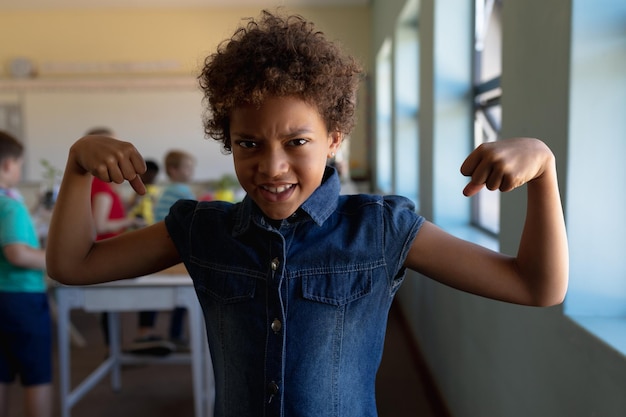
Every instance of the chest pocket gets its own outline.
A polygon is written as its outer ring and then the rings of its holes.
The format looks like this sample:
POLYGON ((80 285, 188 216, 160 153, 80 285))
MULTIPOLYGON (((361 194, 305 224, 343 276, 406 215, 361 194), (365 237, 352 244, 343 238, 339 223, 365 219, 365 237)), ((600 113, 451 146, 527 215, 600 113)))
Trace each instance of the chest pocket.
POLYGON ((195 279, 195 284, 198 291, 209 296, 218 302, 225 304, 241 302, 254 298, 256 287, 256 282, 259 277, 255 271, 249 271, 238 269, 223 270, 218 266, 208 267, 197 268, 196 271, 200 270, 195 279))
POLYGON ((316 273, 306 274, 302 279, 302 292, 303 298, 313 301, 337 306, 341 306, 366 296, 372 292, 372 280, 373 272, 371 268, 366 268, 361 270, 340 272, 316 273))

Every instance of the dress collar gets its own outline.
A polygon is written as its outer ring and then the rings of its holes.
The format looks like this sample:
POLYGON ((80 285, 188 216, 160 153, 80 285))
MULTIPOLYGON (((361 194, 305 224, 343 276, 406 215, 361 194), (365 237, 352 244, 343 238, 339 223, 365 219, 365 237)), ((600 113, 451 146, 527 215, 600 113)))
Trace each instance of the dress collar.
MULTIPOLYGON (((334 168, 327 166, 321 184, 312 194, 297 210, 291 217, 282 221, 291 223, 311 219, 320 227, 336 208, 341 186, 338 174, 334 168)), ((271 228, 271 223, 263 214, 259 207, 252 200, 247 194, 237 209, 235 216, 235 225, 233 231, 234 235, 244 234, 250 226, 251 222, 253 222, 264 228, 271 228)))

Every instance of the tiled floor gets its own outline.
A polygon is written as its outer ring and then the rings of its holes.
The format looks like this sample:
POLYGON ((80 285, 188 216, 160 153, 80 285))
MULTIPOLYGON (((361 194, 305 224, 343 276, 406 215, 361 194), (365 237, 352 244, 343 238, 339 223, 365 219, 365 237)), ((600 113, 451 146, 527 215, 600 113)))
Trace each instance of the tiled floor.
MULTIPOLYGON (((73 407, 71 417, 118 417, 165 416, 172 417, 193 416, 193 405, 191 375, 188 365, 152 365, 125 366, 122 373, 122 390, 116 393, 111 390, 107 377, 73 407)), ((380 417, 447 417, 446 413, 441 412, 432 388, 421 375, 420 358, 416 357, 406 337, 401 316, 396 308, 391 309, 384 355, 377 381, 377 399, 380 417)), ((106 354, 103 343, 97 315, 73 310, 72 321, 89 343, 83 348, 72 348, 72 381, 74 386, 96 367, 106 354)), ((13 386, 10 393, 12 400, 10 417, 21 416, 21 388, 13 386)), ((135 329, 136 314, 126 313, 123 317, 124 329, 135 329)), ((55 390, 54 417, 60 416, 58 394, 55 390)), ((159 314, 159 324, 165 326, 168 322, 168 314, 159 314)), ((133 335, 124 333, 124 341, 130 341, 133 335)))

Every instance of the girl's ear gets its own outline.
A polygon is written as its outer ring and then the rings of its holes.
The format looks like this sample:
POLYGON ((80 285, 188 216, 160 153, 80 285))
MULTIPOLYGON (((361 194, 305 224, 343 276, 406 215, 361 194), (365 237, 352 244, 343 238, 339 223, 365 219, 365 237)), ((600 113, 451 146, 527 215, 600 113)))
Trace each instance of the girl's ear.
POLYGON ((328 159, 332 158, 336 155, 339 148, 340 147, 343 140, 343 133, 336 131, 335 132, 331 132, 329 135, 329 144, 328 159))

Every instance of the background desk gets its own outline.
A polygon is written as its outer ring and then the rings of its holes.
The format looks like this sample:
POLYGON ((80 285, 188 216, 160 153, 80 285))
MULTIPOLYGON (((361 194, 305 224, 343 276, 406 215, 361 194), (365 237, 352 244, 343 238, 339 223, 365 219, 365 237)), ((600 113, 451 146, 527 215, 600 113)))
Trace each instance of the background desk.
POLYGON ((89 286, 58 286, 54 288, 58 312, 57 324, 58 334, 61 417, 70 417, 70 409, 107 374, 111 373, 112 389, 117 390, 121 389, 121 364, 140 362, 170 363, 191 362, 195 417, 211 417, 213 413, 214 391, 212 367, 201 309, 191 280, 184 269, 178 266, 159 273, 139 278, 89 286), (190 354, 180 354, 174 353, 165 357, 147 358, 121 353, 121 332, 118 313, 122 311, 170 310, 175 307, 185 307, 188 311, 190 342, 190 354), (79 308, 91 312, 109 312, 110 356, 78 385, 73 390, 70 379, 70 310, 79 308))

